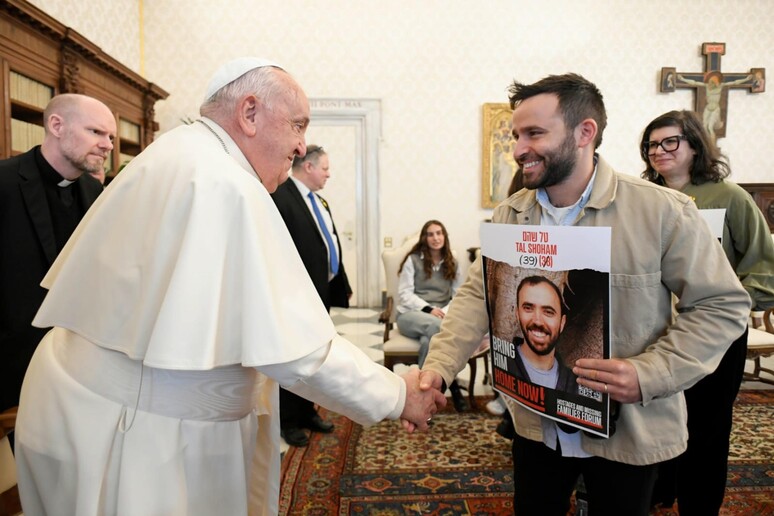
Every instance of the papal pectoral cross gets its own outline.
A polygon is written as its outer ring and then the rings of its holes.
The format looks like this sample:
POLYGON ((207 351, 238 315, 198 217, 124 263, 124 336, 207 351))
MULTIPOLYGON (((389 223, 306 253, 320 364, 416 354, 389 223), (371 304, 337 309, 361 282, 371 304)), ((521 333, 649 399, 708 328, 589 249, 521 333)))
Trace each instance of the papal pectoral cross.
POLYGON ((728 89, 733 88, 746 88, 752 93, 761 93, 765 91, 765 68, 752 68, 746 73, 724 73, 720 72, 721 64, 721 56, 725 54, 725 43, 706 43, 702 44, 702 53, 705 57, 705 72, 678 73, 675 68, 663 67, 661 73, 660 92, 673 92, 677 88, 694 88, 696 92, 695 110, 703 120, 703 124, 714 141, 726 135, 727 115, 728 89))

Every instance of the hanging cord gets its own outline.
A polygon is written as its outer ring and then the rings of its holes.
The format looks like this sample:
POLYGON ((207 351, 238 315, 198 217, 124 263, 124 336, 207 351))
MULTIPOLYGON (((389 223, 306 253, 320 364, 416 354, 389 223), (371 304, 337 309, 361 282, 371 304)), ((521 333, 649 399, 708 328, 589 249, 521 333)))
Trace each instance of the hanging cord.
POLYGON ((142 361, 139 362, 140 370, 140 380, 133 413, 131 420, 127 428, 126 423, 126 411, 122 414, 121 419, 119 423, 119 431, 122 433, 127 433, 132 427, 135 420, 141 394, 144 374, 144 367, 142 361))

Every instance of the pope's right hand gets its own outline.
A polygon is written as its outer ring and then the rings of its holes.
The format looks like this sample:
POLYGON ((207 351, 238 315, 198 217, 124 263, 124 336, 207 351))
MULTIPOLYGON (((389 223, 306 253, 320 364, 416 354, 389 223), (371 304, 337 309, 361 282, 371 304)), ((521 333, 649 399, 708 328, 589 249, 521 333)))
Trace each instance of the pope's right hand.
POLYGON ((404 409, 401 415, 401 422, 403 427, 410 433, 417 429, 424 431, 428 429, 428 422, 435 413, 446 405, 446 398, 439 389, 425 388, 420 388, 420 371, 416 368, 411 368, 408 373, 401 375, 406 384, 406 399, 404 409))

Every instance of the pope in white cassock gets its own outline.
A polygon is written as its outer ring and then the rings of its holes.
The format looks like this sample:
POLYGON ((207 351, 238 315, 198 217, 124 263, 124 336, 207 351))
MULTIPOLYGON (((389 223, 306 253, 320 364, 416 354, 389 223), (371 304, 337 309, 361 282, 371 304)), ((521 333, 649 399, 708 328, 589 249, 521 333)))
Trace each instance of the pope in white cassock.
POLYGON ((386 418, 406 420, 403 427, 427 429, 426 421, 445 400, 441 392, 421 393, 416 369, 402 378, 375 363, 337 333, 303 266, 285 226, 269 195, 286 177, 294 156, 306 153, 304 135, 310 118, 307 96, 289 74, 272 62, 244 57, 224 65, 210 81, 199 121, 167 132, 132 161, 91 208, 42 283, 49 292, 33 324, 53 328, 40 343, 24 380, 16 430, 16 457, 23 510, 30 515, 202 515, 277 514, 279 459, 278 385, 367 425, 386 418))

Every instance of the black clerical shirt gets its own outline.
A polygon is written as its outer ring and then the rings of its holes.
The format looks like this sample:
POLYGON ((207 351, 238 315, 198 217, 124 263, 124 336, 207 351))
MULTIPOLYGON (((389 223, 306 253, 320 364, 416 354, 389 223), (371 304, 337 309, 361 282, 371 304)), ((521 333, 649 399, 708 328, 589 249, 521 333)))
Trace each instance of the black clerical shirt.
POLYGON ((35 158, 42 177, 46 198, 52 220, 57 250, 61 250, 85 213, 77 180, 66 186, 58 186, 65 179, 45 160, 38 146, 35 152, 35 158))

